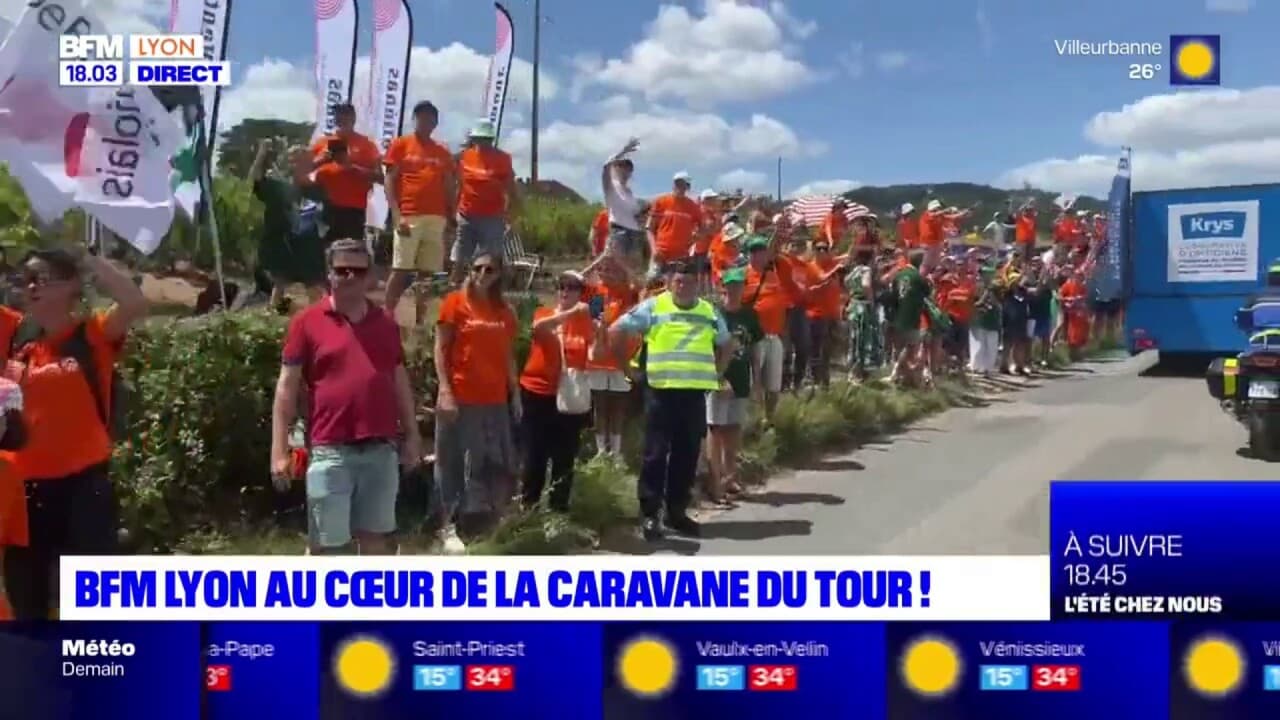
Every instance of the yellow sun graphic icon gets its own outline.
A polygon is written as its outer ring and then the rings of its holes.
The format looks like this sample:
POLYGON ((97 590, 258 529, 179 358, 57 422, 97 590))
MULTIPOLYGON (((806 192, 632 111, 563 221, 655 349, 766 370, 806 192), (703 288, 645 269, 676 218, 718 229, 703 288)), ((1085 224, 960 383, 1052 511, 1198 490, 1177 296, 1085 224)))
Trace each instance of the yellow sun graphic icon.
POLYGON ((958 686, 962 673, 962 664, 960 653, 950 641, 936 636, 925 636, 912 641, 902 654, 900 672, 905 685, 917 694, 929 697, 937 697, 947 695, 958 686))
POLYGON ((1222 697, 1230 694, 1240 688, 1245 675, 1246 666, 1245 655, 1236 642, 1224 636, 1208 635, 1194 641, 1185 653, 1183 667, 1185 680, 1191 689, 1206 697, 1222 697))
POLYGON ((1216 63, 1216 57, 1214 51, 1203 41, 1191 41, 1182 45, 1178 50, 1175 61, 1179 73, 1190 79, 1200 79, 1206 77, 1213 69, 1216 63))
POLYGON ((675 687, 679 669, 676 651, 667 641, 651 636, 641 636, 628 641, 617 654, 616 675, 621 686, 634 695, 644 698, 659 697, 668 693, 675 687))
POLYGON ((362 698, 378 697, 390 688, 394 679, 396 663, 394 653, 384 641, 368 635, 357 635, 344 640, 334 652, 332 670, 337 685, 351 695, 362 698))

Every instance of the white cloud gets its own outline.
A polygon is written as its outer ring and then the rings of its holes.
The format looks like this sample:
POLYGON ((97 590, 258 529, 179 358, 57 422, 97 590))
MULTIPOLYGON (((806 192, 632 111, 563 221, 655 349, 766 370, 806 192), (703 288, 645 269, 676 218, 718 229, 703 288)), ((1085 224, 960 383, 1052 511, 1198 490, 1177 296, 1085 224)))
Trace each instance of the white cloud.
POLYGON ((768 188, 769 180, 769 175, 763 172, 748 170, 739 168, 721 174, 716 178, 714 186, 718 189, 724 191, 730 191, 739 189, 749 192, 759 192, 768 188))
POLYGON ((1170 151, 1222 142, 1257 140, 1280 137, 1280 85, 1243 90, 1217 90, 1148 96, 1118 111, 1098 113, 1086 126, 1086 137, 1103 146, 1129 145, 1137 148, 1170 151))
MULTIPOLYGON (((444 142, 455 143, 461 140, 466 128, 481 116, 480 97, 487 73, 490 58, 458 42, 439 49, 416 47, 412 49, 407 103, 411 106, 419 100, 430 100, 441 109, 441 127, 437 134, 444 142)), ((220 108, 220 126, 225 129, 247 118, 271 118, 310 123, 315 120, 316 100, 312 67, 277 59, 269 59, 244 69, 237 84, 224 94, 220 108)), ((505 128, 519 123, 532 98, 532 66, 518 57, 513 64, 505 128)), ((359 109, 363 105, 368 86, 369 59, 364 56, 358 60, 353 101, 359 109)), ((559 91, 558 81, 544 72, 538 89, 543 99, 555 98, 559 91)))
POLYGON ((909 60, 907 53, 899 51, 888 51, 877 54, 876 59, 877 66, 883 71, 891 71, 899 69, 905 66, 909 60))
MULTIPOLYGON (((1134 147, 1133 184, 1137 189, 1158 189, 1280 181, 1280 87, 1261 87, 1243 91, 1228 90, 1151 96, 1113 112, 1098 113, 1085 127, 1086 136, 1100 145, 1117 151, 1122 144, 1134 147)), ((1105 194, 1115 169, 1115 153, 1095 153, 1072 158, 1050 158, 1018 167, 1003 174, 997 184, 1016 187, 1025 181, 1048 190, 1105 194)))
MULTIPOLYGON (((595 167, 606 158, 617 151, 632 137, 638 138, 641 147, 635 156, 636 165, 683 166, 693 161, 703 167, 711 167, 729 160, 800 156, 811 151, 787 125, 765 115, 754 115, 747 123, 735 124, 717 115, 665 109, 660 112, 639 112, 605 119, 595 124, 557 120, 542 128, 539 138, 540 161, 545 158, 595 167)), ((529 131, 522 129, 511 133, 503 143, 513 154, 528 149, 529 131)))
POLYGON ((1210 12, 1235 13, 1243 13, 1247 12, 1253 8, 1255 4, 1255 0, 1206 0, 1206 9, 1210 12))
POLYGON ((591 57, 576 58, 576 89, 597 85, 638 93, 650 100, 678 99, 701 109, 719 102, 758 100, 782 94, 814 80, 816 74, 789 50, 781 21, 762 8, 727 0, 705 0, 702 16, 696 17, 683 7, 674 5, 661 5, 656 19, 647 27, 643 38, 627 50, 625 57, 602 60, 591 57))
POLYGON ((862 185, 859 181, 845 179, 830 179, 809 182, 793 190, 787 197, 792 198, 813 195, 835 195, 850 191, 862 185))
POLYGON ((787 31, 800 39, 806 39, 813 35, 818 29, 818 22, 809 20, 801 20, 790 13, 784 2, 774 0, 770 5, 770 12, 787 31))

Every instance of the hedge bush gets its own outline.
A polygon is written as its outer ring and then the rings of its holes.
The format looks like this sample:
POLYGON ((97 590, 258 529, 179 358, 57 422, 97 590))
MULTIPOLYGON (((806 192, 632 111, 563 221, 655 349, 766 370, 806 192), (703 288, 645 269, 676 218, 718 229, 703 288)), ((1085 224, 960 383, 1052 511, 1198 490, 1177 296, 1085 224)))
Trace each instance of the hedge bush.
MULTIPOLYGON (((272 490, 268 476, 272 404, 287 319, 264 310, 217 314, 187 319, 156 318, 134 333, 122 361, 121 375, 129 391, 125 402, 128 433, 117 445, 113 466, 114 479, 121 492, 122 520, 132 547, 141 551, 167 552, 183 546, 192 537, 212 537, 220 533, 267 527, 302 529, 304 498, 300 485, 284 496, 272 490)), ((406 345, 407 365, 420 403, 420 430, 430 438, 433 421, 427 406, 435 397, 436 381, 431 332, 424 330, 414 334, 406 345)), ((535 303, 523 300, 514 306, 523 328, 517 339, 516 355, 523 362, 531 342, 528 329, 535 303)), ((425 491, 421 498, 410 494, 409 502, 425 509, 425 491)))

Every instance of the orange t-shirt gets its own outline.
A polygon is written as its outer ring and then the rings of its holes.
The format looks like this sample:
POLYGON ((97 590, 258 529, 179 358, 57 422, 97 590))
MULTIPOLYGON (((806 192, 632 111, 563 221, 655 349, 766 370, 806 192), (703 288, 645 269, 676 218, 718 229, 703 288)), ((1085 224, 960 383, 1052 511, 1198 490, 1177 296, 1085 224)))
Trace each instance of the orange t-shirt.
POLYGON ((315 169, 315 181, 325 192, 327 201, 335 207, 364 209, 367 205, 368 195, 373 185, 372 181, 362 169, 372 169, 377 167, 380 161, 380 154, 376 145, 368 138, 358 133, 353 133, 345 138, 337 135, 326 136, 312 145, 312 152, 318 159, 326 152, 328 141, 337 139, 346 140, 348 147, 348 156, 352 165, 357 167, 346 168, 331 162, 322 164, 315 169))
MULTIPOLYGON (((812 319, 822 319, 835 320, 841 318, 844 302, 842 285, 838 276, 833 278, 825 284, 810 291, 806 300, 806 316, 812 319)), ((815 284, 837 264, 834 259, 824 260, 815 260, 808 263, 811 269, 810 274, 815 284)))
POLYGON ((603 209, 597 214, 592 224, 591 236, 593 255, 598 255, 604 252, 610 231, 610 223, 608 209, 603 209))
POLYGON ((459 157, 460 190, 458 213, 471 217, 493 217, 502 215, 507 210, 507 190, 514 177, 511 155, 498 149, 475 146, 465 149, 459 157))
POLYGON ((725 239, 723 232, 719 232, 715 236, 709 250, 711 259, 713 280, 718 283, 720 275, 727 269, 737 266, 742 252, 739 241, 729 241, 725 239))
POLYGON ((919 244, 919 221, 909 217, 903 217, 898 220, 897 229, 899 246, 907 248, 913 248, 919 244))
POLYGON ((830 212, 823 221, 821 239, 829 240, 835 250, 837 245, 841 243, 850 229, 850 224, 848 218, 841 212, 830 212))
POLYGON ((1022 245, 1034 244, 1036 239, 1036 225, 1037 219, 1035 214, 1025 212, 1018 215, 1016 219, 1015 232, 1016 241, 1022 245))
POLYGON ((695 255, 708 255, 712 246, 722 231, 723 225, 722 214, 714 208, 703 206, 700 208, 702 219, 702 232, 698 234, 694 242, 693 251, 695 255))
MULTIPOLYGON (((23 415, 27 433, 27 441, 23 449, 12 454, 14 473, 26 480, 60 479, 108 461, 112 452, 112 444, 92 391, 79 365, 72 359, 61 356, 59 349, 76 329, 73 325, 59 334, 30 343, 7 361, 4 375, 22 386, 24 401, 23 415)), ((86 339, 93 354, 99 377, 97 385, 103 395, 102 401, 109 408, 114 366, 124 343, 109 341, 104 334, 106 313, 97 313, 84 321, 86 339)), ((3 338, 7 349, 12 331, 3 338)))
POLYGON ((650 210, 655 228, 656 246, 661 259, 668 260, 687 256, 694 243, 694 237, 702 223, 702 210, 699 204, 689 197, 669 194, 658 197, 653 203, 650 210))
MULTIPOLYGON (((557 391, 564 364, 571 368, 586 369, 588 349, 594 337, 595 325, 587 314, 578 314, 571 317, 555 329, 533 335, 529 356, 519 379, 522 388, 533 394, 547 396, 554 395, 557 391), (565 363, 561 363, 562 347, 565 363)), ((538 307, 533 316, 533 322, 549 317, 557 311, 546 307, 538 307)))
POLYGON ((456 173, 455 161, 451 152, 443 145, 430 138, 424 142, 414 133, 394 139, 388 149, 384 163, 397 171, 397 197, 401 216, 445 216, 449 210, 447 178, 456 173))
MULTIPOLYGON (((623 284, 614 287, 599 285, 594 291, 604 298, 604 307, 601 319, 601 327, 608 328, 640 301, 639 293, 631 286, 623 284)), ((606 338, 602 338, 604 344, 593 344, 589 351, 586 366, 590 370, 617 371, 621 369, 618 365, 606 338)), ((629 337, 627 351, 627 358, 635 357, 643 343, 643 337, 629 337)))
POLYGON ((763 334, 781 336, 785 331, 787 310, 802 296, 802 290, 796 284, 794 277, 793 261, 785 256, 779 255, 775 260, 776 267, 762 273, 748 265, 743 296, 745 304, 753 302, 763 334))
POLYGON ((1070 244, 1078 244, 1082 236, 1078 222, 1074 217, 1067 215, 1057 221, 1054 230, 1054 237, 1056 242, 1070 244))
POLYGON ((455 400, 463 405, 490 405, 506 403, 508 399, 508 376, 518 324, 514 313, 508 305, 498 306, 480 297, 472 297, 463 289, 448 294, 441 305, 438 324, 451 326, 454 330, 449 357, 450 382, 455 400))
POLYGON ((970 279, 960 279, 948 284, 941 298, 942 309, 958 322, 966 324, 970 322, 973 312, 973 306, 976 299, 977 287, 975 282, 970 279))
POLYGON ((921 215, 919 222, 919 244, 925 247, 931 247, 941 244, 944 238, 943 229, 943 213, 927 211, 921 215))

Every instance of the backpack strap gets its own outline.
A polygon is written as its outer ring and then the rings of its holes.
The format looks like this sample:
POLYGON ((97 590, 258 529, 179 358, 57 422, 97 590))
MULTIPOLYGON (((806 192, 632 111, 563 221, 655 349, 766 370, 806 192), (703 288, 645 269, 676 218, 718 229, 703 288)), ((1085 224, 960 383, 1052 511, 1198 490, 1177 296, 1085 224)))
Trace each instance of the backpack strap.
MULTIPOLYGON (((87 335, 87 324, 82 321, 77 324, 71 334, 58 349, 59 356, 75 360, 81 370, 92 397, 100 419, 105 426, 110 427, 110 411, 104 395, 95 354, 87 335)), ((7 345, 8 359, 20 357, 29 345, 42 337, 44 331, 32 319, 24 318, 12 335, 7 345)))
POLYGON ((87 334, 87 323, 79 321, 72 333, 59 349, 60 355, 74 359, 80 368, 88 386, 100 419, 105 427, 110 428, 110 411, 104 394, 96 356, 87 334))

